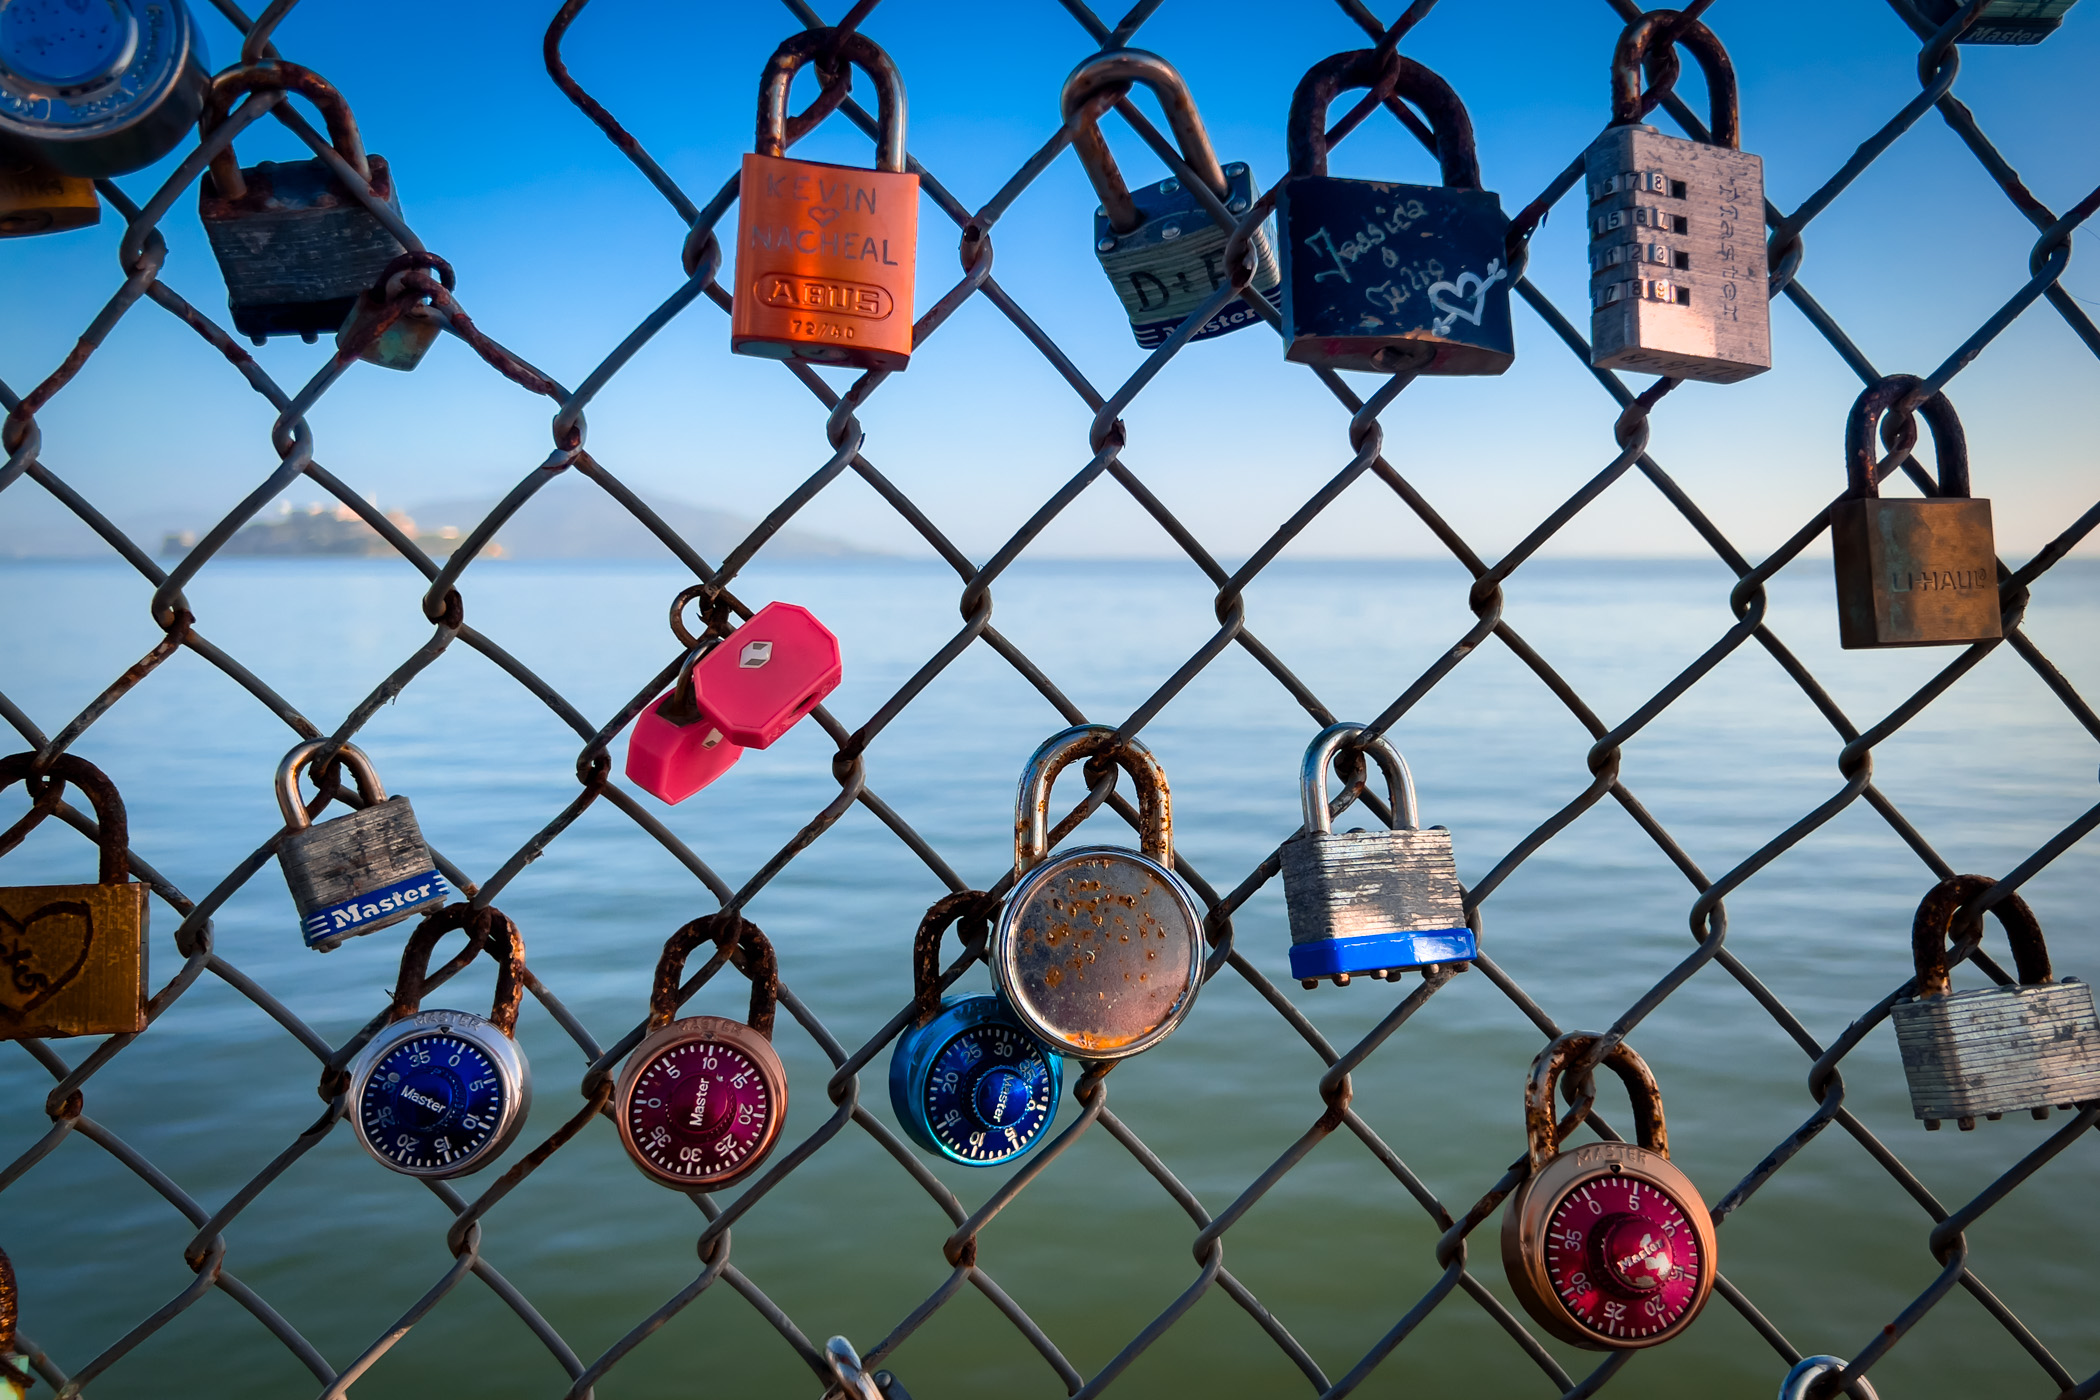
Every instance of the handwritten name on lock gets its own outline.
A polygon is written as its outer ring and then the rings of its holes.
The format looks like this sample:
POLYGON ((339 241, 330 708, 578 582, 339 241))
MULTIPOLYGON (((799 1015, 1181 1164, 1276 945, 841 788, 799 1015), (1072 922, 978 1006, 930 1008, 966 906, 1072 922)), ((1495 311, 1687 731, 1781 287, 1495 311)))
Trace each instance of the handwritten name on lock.
MULTIPOLYGON (((843 168, 836 175, 781 171, 763 172, 763 207, 774 212, 800 206, 800 218, 794 223, 754 222, 747 231, 747 247, 752 253, 780 251, 895 267, 902 265, 892 254, 890 238, 842 220, 879 218, 878 186, 854 178, 854 171, 843 168)), ((766 305, 854 315, 876 320, 889 317, 895 301, 884 287, 833 278, 820 278, 781 272, 762 272, 753 290, 766 305)))
POLYGON ((1456 319, 1480 326, 1489 287, 1508 276, 1497 258, 1478 271, 1461 271, 1455 279, 1448 277, 1445 264, 1435 257, 1409 259, 1393 245, 1398 237, 1430 214, 1420 199, 1395 200, 1389 212, 1385 206, 1374 206, 1373 216, 1353 233, 1339 239, 1324 225, 1301 240, 1317 257, 1332 264, 1313 273, 1315 283, 1335 279, 1351 286, 1361 286, 1364 301, 1385 314, 1395 316, 1418 293, 1423 295, 1434 312, 1433 333, 1445 336, 1456 319), (1354 266, 1375 251, 1379 258, 1369 269, 1359 269, 1354 266), (1390 275, 1372 285, 1369 280, 1381 267, 1390 275))

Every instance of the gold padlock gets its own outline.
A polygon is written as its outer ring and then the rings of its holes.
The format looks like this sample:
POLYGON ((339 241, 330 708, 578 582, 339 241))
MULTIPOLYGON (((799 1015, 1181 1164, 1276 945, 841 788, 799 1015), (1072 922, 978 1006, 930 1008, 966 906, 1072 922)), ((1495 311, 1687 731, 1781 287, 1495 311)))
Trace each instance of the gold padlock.
POLYGON ((98 817, 100 850, 99 884, 0 888, 0 1040, 133 1033, 146 1029, 148 885, 128 880, 128 828, 125 807, 114 785, 98 768, 75 756, 62 753, 41 776, 34 771, 35 754, 23 753, 0 759, 0 791, 17 781, 29 782, 35 804, 29 820, 17 824, 0 843, 0 856, 13 849, 54 806, 65 783, 85 791, 98 817))
POLYGON ((774 51, 761 83, 756 150, 742 159, 731 351, 761 357, 890 370, 904 369, 913 347, 913 294, 919 179, 905 171, 905 97, 901 78, 887 54, 863 35, 820 28, 795 35, 774 51), (837 61, 854 63, 871 77, 880 96, 876 170, 786 159, 787 105, 790 82, 804 64, 835 51, 837 61))
POLYGON ((99 203, 92 179, 62 174, 25 160, 0 156, 0 238, 59 232, 94 225, 99 221, 99 203))

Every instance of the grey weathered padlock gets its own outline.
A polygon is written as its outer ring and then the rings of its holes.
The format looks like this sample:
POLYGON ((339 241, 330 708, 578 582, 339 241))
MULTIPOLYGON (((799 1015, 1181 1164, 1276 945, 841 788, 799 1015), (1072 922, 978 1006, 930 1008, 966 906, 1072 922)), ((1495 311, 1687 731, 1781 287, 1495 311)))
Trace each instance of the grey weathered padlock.
POLYGON ((1326 771, 1340 746, 1363 735, 1363 725, 1338 723, 1322 731, 1307 749, 1300 776, 1305 829, 1282 846, 1280 856, 1291 935, 1290 970, 1308 990, 1329 977, 1340 987, 1360 972, 1396 980, 1400 971, 1439 964, 1468 962, 1478 956, 1477 937, 1467 923, 1448 829, 1418 827, 1415 789, 1405 761, 1383 737, 1361 740, 1360 746, 1385 773, 1396 829, 1334 833, 1326 793, 1326 771))
POLYGON ((202 36, 182 0, 13 0, 0 6, 0 162, 10 153, 24 153, 43 166, 68 175, 93 178, 125 174, 152 164, 181 144, 201 107, 210 79, 202 36))
MULTIPOLYGON (((1095 247, 1104 272, 1124 306, 1139 345, 1155 348, 1229 280, 1222 262, 1231 229, 1219 226, 1195 196, 1175 177, 1132 191, 1127 188, 1096 121, 1088 119, 1075 130, 1072 144, 1101 201, 1094 222, 1095 247)), ((1221 167, 1183 78, 1164 58, 1144 50, 1118 49, 1102 53, 1078 66, 1063 84, 1062 109, 1067 122, 1092 101, 1142 82, 1157 95, 1184 159, 1232 214, 1245 214, 1257 194, 1251 169, 1242 162, 1221 167)), ((1256 323, 1261 317, 1243 300, 1235 299, 1204 322, 1191 339, 1206 340, 1256 323)), ((1258 228, 1250 240, 1257 266, 1251 285, 1265 293, 1274 293, 1280 276, 1269 232, 1258 228)))
MULTIPOLYGON (((1961 35, 1958 42, 1964 44, 2007 45, 2030 45, 2040 43, 2061 26, 2063 19, 2076 0, 1985 0, 1973 22, 1961 35)), ((1942 25, 1957 16, 1966 0, 1916 0, 1920 12, 1931 24, 1942 25)))
MULTIPOLYGON (((1864 389, 1852 410, 1846 442, 1848 489, 1829 514, 1842 648, 1848 649, 1960 644, 1999 638, 2003 633, 1990 502, 1971 498, 1966 440, 1959 420, 1943 392, 1926 399, 1915 411, 1932 429, 1938 471, 1937 494, 1930 498, 1881 499, 1876 481, 1875 429, 1886 413, 1921 385, 1916 376, 1892 376, 1864 389)), ((1904 426, 1905 444, 1915 440, 1915 421, 1904 426)))
MULTIPOLYGON (((230 147, 214 158, 200 190, 200 215, 229 289, 229 305, 236 329, 259 345, 270 335, 297 334, 312 343, 322 331, 337 332, 354 309, 357 299, 405 249, 398 239, 319 158, 241 168, 230 147)), ((323 111, 331 146, 390 210, 400 210, 385 159, 366 155, 352 112, 340 94, 318 75, 290 63, 278 62, 233 68, 214 77, 198 126, 207 139, 243 93, 278 90, 304 95, 323 111)))
POLYGON ((371 932, 445 904, 451 891, 428 851, 407 798, 386 796, 367 757, 354 746, 343 744, 338 758, 349 768, 367 805, 349 814, 313 826, 297 793, 299 772, 326 743, 318 740, 300 744, 286 755, 277 772, 277 792, 286 825, 278 846, 280 865, 299 912, 305 943, 318 951, 330 951, 350 937, 371 932))
POLYGON ((1205 970, 1202 916, 1194 897, 1173 871, 1171 808, 1164 772, 1147 748, 1133 738, 1118 744, 1112 727, 1084 724, 1045 740, 1024 768, 1017 799, 1015 883, 999 916, 989 958, 999 990, 1025 1029, 1054 1051, 1084 1060, 1114 1060, 1136 1054, 1164 1040, 1192 1007, 1205 970), (1120 765, 1137 785, 1143 853, 1112 846, 1078 847, 1050 854, 1049 794, 1056 774, 1076 759, 1099 755, 1120 765))
POLYGON ((1653 9, 1626 27, 1618 42, 1612 64, 1613 122, 1584 156, 1589 205, 1593 365, 1716 383, 1733 383, 1769 369, 1771 361, 1762 161, 1739 150, 1739 114, 1735 73, 1725 51, 1707 26, 1692 20, 1675 38, 1700 62, 1709 88, 1711 144, 1668 136, 1640 122, 1640 76, 1644 62, 1652 72, 1675 55, 1653 49, 1679 12, 1653 9))
POLYGON ((1913 926, 1916 997, 1896 1003, 1891 1011, 1915 1115, 1931 1130, 1950 1117, 1964 1130, 1972 1129, 1978 1116, 1990 1118, 2025 1109, 2042 1119, 2050 1106, 2070 1106, 2100 1099, 2100 1026, 2091 985, 2073 978, 2054 983, 2044 937, 2030 908, 2015 894, 1991 907, 2009 936, 2020 984, 1951 993, 1947 948, 1960 907, 1996 883, 1983 875, 1961 875, 1942 881, 1922 901, 1913 926))

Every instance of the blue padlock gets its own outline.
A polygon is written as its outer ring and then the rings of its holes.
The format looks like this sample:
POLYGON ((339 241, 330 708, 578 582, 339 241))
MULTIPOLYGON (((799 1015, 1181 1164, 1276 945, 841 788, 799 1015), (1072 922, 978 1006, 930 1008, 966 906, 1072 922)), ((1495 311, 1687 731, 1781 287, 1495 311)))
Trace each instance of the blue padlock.
POLYGON ((1497 195, 1482 190, 1470 118, 1455 92, 1437 74, 1401 55, 1385 60, 1399 66, 1392 91, 1422 111, 1436 135, 1441 187, 1327 177, 1326 113, 1338 91, 1378 87, 1386 72, 1374 50, 1333 55, 1309 70, 1295 91, 1288 126, 1290 172, 1278 195, 1286 359, 1327 368, 1454 375, 1501 374, 1514 359, 1505 217, 1497 195))
POLYGON ((899 1036, 890 1061, 890 1090, 893 1109, 908 1135, 926 1150, 967 1166, 986 1167, 1008 1162, 1031 1149, 1055 1117, 1061 1095, 1062 1059, 1031 1036, 999 997, 979 994, 938 997, 940 941, 948 926, 967 919, 966 941, 982 949, 997 902, 978 891, 948 895, 929 910, 916 935, 914 949, 915 1021, 899 1036))

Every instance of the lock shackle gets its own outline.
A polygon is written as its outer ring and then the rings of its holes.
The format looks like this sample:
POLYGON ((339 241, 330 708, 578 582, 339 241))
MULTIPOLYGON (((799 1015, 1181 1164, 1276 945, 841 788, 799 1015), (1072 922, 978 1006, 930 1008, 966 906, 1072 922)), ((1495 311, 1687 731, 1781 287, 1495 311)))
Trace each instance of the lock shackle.
MULTIPOLYGON (((35 770, 36 753, 14 754, 0 760, 0 791, 18 781, 42 780, 73 784, 85 792, 96 815, 99 847, 98 884, 120 886, 129 882, 128 819, 125 806, 115 785, 98 767, 68 752, 55 757, 41 776, 35 770)), ((0 857, 13 850, 50 811, 33 811, 5 832, 0 832, 0 857)), ((46 793, 55 807, 58 794, 54 791, 46 793)))
POLYGON ((646 1030, 653 1031, 670 1024, 676 1017, 684 965, 688 954, 702 943, 711 942, 752 981, 747 1023, 764 1040, 771 1041, 778 995, 777 959, 772 944, 758 927, 733 912, 722 911, 690 921, 675 931, 665 943, 654 973, 646 1030))
MULTIPOLYGON (((1778 1400, 1808 1400, 1813 1382, 1824 1375, 1842 1372, 1849 1363, 1844 1358, 1828 1355, 1807 1356, 1791 1368, 1783 1379, 1778 1400)), ((1861 1395, 1867 1400, 1878 1400, 1877 1393, 1866 1377, 1857 1377, 1846 1393, 1861 1395)))
POLYGON ((1408 101, 1425 116, 1435 135, 1442 186, 1455 189, 1481 189, 1481 179, 1473 129, 1467 109, 1449 84, 1427 67, 1396 53, 1382 63, 1376 50, 1368 49, 1337 54, 1321 61, 1305 74, 1294 92, 1286 129, 1290 177, 1327 175, 1326 112, 1340 91, 1378 88, 1386 76, 1385 61, 1398 66, 1391 93, 1408 101))
MULTIPOLYGON (((1562 1034, 1535 1057, 1524 1097, 1530 1169, 1536 1175, 1562 1150, 1557 1133, 1558 1124, 1553 1102, 1554 1087, 1569 1062, 1587 1055, 1602 1037, 1599 1033, 1575 1031, 1562 1034)), ((1658 1083, 1642 1058, 1622 1041, 1608 1052, 1602 1063, 1616 1073, 1629 1091, 1635 1119, 1637 1145, 1668 1159, 1667 1135, 1658 1083)))
MULTIPOLYGON (((1308 747, 1301 770, 1301 792, 1306 830, 1318 836, 1332 833, 1332 816, 1326 794, 1326 770, 1346 741, 1365 735, 1365 726, 1343 721, 1322 730, 1308 747)), ((1415 786, 1408 765, 1395 748, 1382 736, 1365 737, 1355 748, 1375 760, 1387 778, 1389 801, 1398 830, 1418 830, 1418 812, 1415 786)))
MULTIPOLYGON (((1942 881, 1929 892, 1919 907, 1913 923, 1913 949, 1918 999, 1947 996, 1951 989, 1948 959, 1955 915, 1962 906, 1997 882, 1982 875, 1957 875, 1942 881)), ((2047 985, 2052 981, 2052 969, 2044 937, 2032 909, 2015 893, 1992 906, 2011 946, 2021 986, 2047 985)))
MULTIPOLYGON (((313 71, 285 61, 231 67, 213 78, 198 119, 200 141, 207 138, 226 119, 237 97, 256 91, 284 91, 306 96, 322 112, 331 146, 369 184, 371 170, 354 116, 339 91, 313 71)), ((231 145, 211 159, 209 168, 217 193, 228 200, 245 196, 246 185, 231 145)))
MULTIPOLYGON (((1914 375, 1894 375, 1868 386, 1855 401, 1848 423, 1846 441, 1847 490, 1843 499, 1877 499, 1875 428, 1890 409, 1924 382, 1914 375)), ((1942 390, 1924 401, 1916 410, 1931 428, 1938 467, 1939 499, 1969 499, 1971 492, 1968 454, 1965 433, 1953 407, 1942 390)), ((1915 425, 1905 426, 1914 442, 1915 425)))
POLYGON ((1073 761, 1098 755, 1109 757, 1129 773, 1139 792, 1141 852, 1169 871, 1173 869, 1170 794, 1163 770, 1148 748, 1134 737, 1118 744, 1114 728, 1099 724, 1074 726, 1048 738, 1029 759, 1020 779, 1017 802, 1015 875, 1017 879, 1047 859, 1049 851, 1048 801, 1055 776, 1073 761))
POLYGON ((784 41, 769 59, 761 80, 754 151, 761 156, 784 157, 787 146, 789 88, 799 68, 812 61, 828 57, 860 67, 875 84, 879 101, 875 169, 896 174, 905 171, 907 102, 902 77, 887 52, 858 31, 842 35, 835 27, 802 31, 784 41))
POLYGON ((423 916, 404 946, 394 998, 387 1013, 387 1025, 417 1014, 426 985, 428 960, 435 943, 446 931, 463 930, 469 938, 468 953, 485 952, 494 959, 501 948, 501 960, 489 1022, 508 1038, 515 1038, 515 1027, 526 982, 523 939, 514 922, 494 908, 462 904, 442 906, 423 916))
MULTIPOLYGON (((298 793, 298 775, 326 744, 327 740, 311 740, 296 746, 281 760, 276 776, 276 787, 281 812, 285 819, 285 833, 294 835, 309 829, 311 820, 298 793)), ((356 746, 345 743, 338 750, 337 759, 349 767, 358 790, 369 807, 388 800, 369 758, 356 746)))
POLYGON ((1705 75, 1709 92, 1709 129, 1713 145, 1740 150, 1740 118, 1737 79, 1727 52, 1710 29, 1698 20, 1682 22, 1678 10, 1650 10, 1624 28, 1615 48, 1611 70, 1613 127, 1641 123, 1641 68, 1647 66, 1651 80, 1666 66, 1675 68, 1674 52, 1654 47, 1667 31, 1672 43, 1690 51, 1705 75))
MULTIPOLYGON (((1105 51, 1075 68, 1063 85, 1061 101, 1062 118, 1069 124, 1091 101, 1108 95, 1119 99, 1135 82, 1148 86, 1159 100, 1182 157, 1221 200, 1230 193, 1227 180, 1184 79, 1165 58, 1145 50, 1124 48, 1105 51)), ((1097 114, 1084 117, 1071 133, 1072 145, 1106 211, 1112 230, 1120 235, 1138 229, 1143 222, 1100 128, 1097 114)))
POLYGON ((991 924, 1000 902, 983 891, 965 890, 946 895, 929 908, 916 932, 913 945, 913 1026, 925 1026, 939 1011, 940 948, 943 935, 953 925, 966 947, 973 946, 981 953, 990 946, 991 924))

